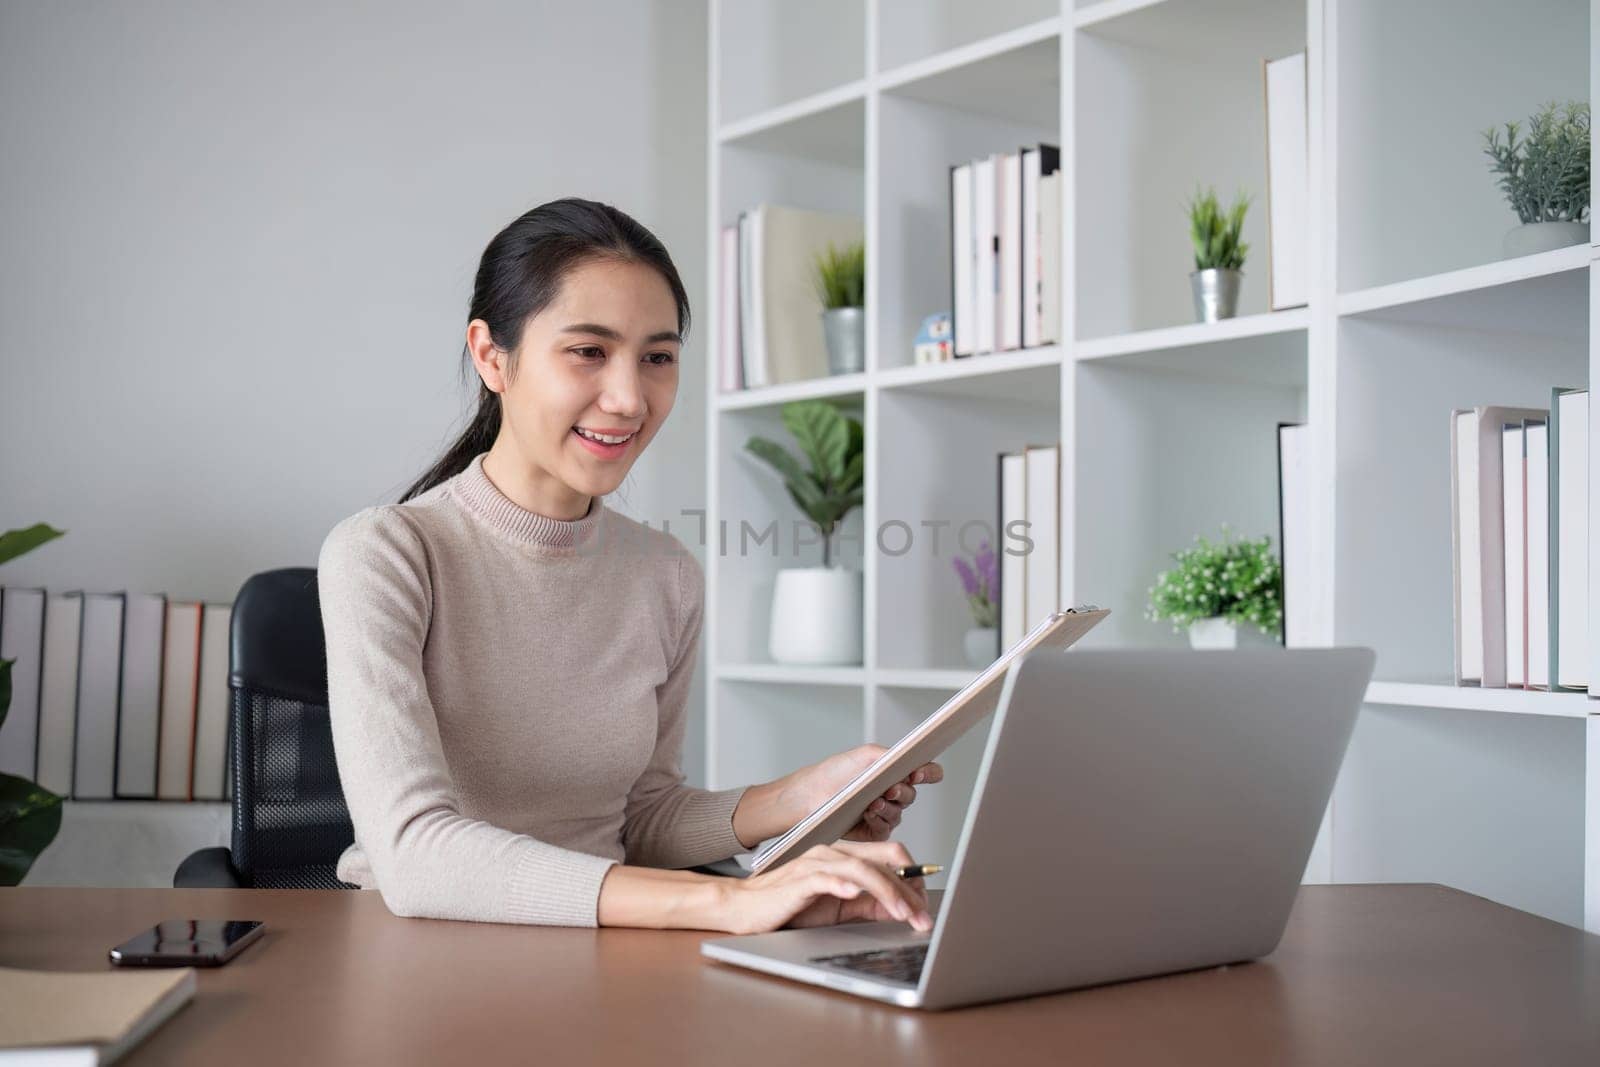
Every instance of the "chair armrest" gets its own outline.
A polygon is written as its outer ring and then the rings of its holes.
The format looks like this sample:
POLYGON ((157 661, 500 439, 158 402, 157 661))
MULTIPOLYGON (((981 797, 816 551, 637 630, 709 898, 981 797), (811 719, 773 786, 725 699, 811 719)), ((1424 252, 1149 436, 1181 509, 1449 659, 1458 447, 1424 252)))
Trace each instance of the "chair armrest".
POLYGON ((217 846, 195 851, 182 862, 175 873, 173 884, 175 888, 243 888, 243 881, 232 860, 230 850, 226 847, 217 846))

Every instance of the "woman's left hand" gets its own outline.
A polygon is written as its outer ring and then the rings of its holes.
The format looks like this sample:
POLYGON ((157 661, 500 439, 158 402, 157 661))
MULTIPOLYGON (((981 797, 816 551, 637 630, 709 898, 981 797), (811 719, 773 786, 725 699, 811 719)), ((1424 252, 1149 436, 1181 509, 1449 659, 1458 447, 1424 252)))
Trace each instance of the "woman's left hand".
MULTIPOLYGON (((788 777, 785 791, 792 798, 795 822, 803 818, 831 797, 886 751, 882 745, 867 744, 850 749, 798 770, 788 777)), ((905 811, 915 800, 918 785, 940 782, 943 777, 942 767, 935 761, 920 766, 905 778, 895 783, 869 805, 861 820, 844 835, 845 839, 859 841, 887 841, 899 824, 905 811)))

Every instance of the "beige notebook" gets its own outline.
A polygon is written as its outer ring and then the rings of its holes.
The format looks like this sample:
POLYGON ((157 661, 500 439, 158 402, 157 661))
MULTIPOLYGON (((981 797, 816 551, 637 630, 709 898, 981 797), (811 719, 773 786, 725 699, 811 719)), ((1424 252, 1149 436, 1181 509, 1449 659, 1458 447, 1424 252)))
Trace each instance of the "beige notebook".
POLYGON ((40 971, 0 967, 0 1052, 0 1064, 26 1050, 52 1049, 51 1063, 112 1063, 164 1022, 193 997, 197 984, 195 967, 130 971, 84 972, 40 971), (81 1059, 66 1055, 69 1051, 81 1051, 81 1059))
POLYGON ((978 722, 996 709, 1007 669, 1022 655, 1038 647, 1069 648, 1108 614, 1110 610, 1084 606, 1050 614, 989 666, 980 675, 886 751, 841 790, 786 833, 759 851, 752 860, 751 871, 756 874, 799 856, 814 845, 832 843, 854 826, 872 801, 924 763, 933 760, 978 722))

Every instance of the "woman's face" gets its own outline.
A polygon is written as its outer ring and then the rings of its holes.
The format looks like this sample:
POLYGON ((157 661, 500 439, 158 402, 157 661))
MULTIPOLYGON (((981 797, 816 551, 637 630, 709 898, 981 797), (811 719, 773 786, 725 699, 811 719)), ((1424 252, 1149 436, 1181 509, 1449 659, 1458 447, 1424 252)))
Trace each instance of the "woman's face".
POLYGON ((678 387, 680 348, 676 302, 666 280, 653 268, 636 262, 607 259, 588 261, 568 272, 554 301, 525 323, 514 372, 507 377, 505 356, 489 342, 487 325, 477 319, 469 326, 468 343, 483 381, 502 396, 504 421, 493 451, 511 450, 489 473, 510 476, 514 486, 499 485, 517 503, 553 518, 576 519, 587 511, 588 497, 608 494, 617 488, 672 409, 678 387), (595 440, 594 435, 627 439, 617 444, 595 440))

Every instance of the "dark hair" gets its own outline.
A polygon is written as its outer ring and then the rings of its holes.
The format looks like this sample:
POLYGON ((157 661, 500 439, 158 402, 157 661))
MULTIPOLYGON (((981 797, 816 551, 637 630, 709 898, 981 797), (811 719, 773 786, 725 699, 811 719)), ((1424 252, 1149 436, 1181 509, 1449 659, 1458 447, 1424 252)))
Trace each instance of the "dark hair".
MULTIPOLYGON (((687 339, 691 312, 687 292, 665 247, 646 227, 613 206, 579 198, 561 198, 533 208, 505 227, 489 243, 480 260, 467 320, 484 319, 496 346, 511 353, 519 346, 526 321, 554 301, 567 274, 579 265, 597 259, 632 260, 657 269, 669 286, 677 303, 679 335, 687 339)), ((491 447, 501 426, 501 398, 479 379, 477 410, 468 427, 441 458, 403 494, 401 503, 427 491, 463 471, 475 456, 491 447)), ((469 382, 475 374, 470 351, 463 345, 463 363, 469 382)), ((514 362, 508 365, 508 374, 516 371, 514 362)))

